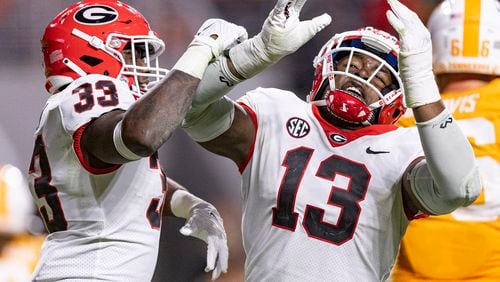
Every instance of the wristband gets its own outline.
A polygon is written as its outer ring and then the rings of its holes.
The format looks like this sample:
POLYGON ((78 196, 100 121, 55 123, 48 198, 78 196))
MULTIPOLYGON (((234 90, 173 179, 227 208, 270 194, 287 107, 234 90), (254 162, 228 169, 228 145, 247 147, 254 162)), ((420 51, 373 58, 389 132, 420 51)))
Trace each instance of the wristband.
POLYGON ((115 148, 120 155, 124 158, 133 161, 143 158, 140 156, 131 151, 124 143, 123 139, 122 138, 122 121, 119 121, 116 125, 114 129, 113 136, 113 141, 115 148))
POLYGON ((179 70, 201 80, 210 60, 213 58, 212 49, 207 45, 195 45, 191 44, 190 46, 176 63, 173 68, 174 69, 179 70))
POLYGON ((173 193, 171 198, 170 205, 172 213, 177 217, 188 219, 191 209, 198 204, 206 202, 199 198, 184 190, 178 189, 173 193))

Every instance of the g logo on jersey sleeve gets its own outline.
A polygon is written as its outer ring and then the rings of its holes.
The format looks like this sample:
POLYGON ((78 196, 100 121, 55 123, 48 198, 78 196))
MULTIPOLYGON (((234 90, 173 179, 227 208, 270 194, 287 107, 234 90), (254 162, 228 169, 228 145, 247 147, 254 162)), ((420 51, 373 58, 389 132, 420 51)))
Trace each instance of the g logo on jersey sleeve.
POLYGON ((109 23, 115 21, 118 17, 118 12, 114 9, 110 7, 102 5, 96 5, 92 6, 86 7, 75 13, 74 17, 75 21, 83 24, 92 25, 100 25, 109 23))

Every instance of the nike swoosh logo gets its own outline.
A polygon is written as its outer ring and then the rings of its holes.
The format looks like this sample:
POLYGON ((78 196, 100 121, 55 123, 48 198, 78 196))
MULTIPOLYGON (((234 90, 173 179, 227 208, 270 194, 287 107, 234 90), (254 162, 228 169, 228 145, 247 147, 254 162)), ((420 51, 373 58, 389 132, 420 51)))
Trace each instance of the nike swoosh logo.
POLYGON ((374 151, 369 147, 366 148, 366 153, 369 154, 378 154, 391 153, 388 151, 374 151))

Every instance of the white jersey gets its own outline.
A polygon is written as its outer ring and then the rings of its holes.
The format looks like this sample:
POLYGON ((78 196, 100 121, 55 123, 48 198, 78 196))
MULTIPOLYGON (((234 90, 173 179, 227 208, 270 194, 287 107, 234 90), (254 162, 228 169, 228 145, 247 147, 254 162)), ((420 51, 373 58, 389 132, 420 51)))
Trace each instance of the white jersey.
POLYGON ((405 214, 400 183, 404 171, 412 161, 423 155, 417 131, 386 125, 376 125, 349 132, 340 131, 322 119, 316 107, 297 98, 293 93, 276 89, 257 88, 238 100, 253 116, 257 131, 253 150, 248 157, 249 161, 240 168, 243 178, 243 209, 242 232, 246 255, 245 280, 251 281, 381 281, 388 277, 398 250, 401 238, 409 222, 405 214))
POLYGON ((49 98, 43 112, 36 133, 35 147, 30 168, 30 181, 31 191, 39 210, 50 233, 43 245, 41 257, 33 276, 34 281, 52 281, 66 279, 73 281, 87 280, 114 281, 150 281, 154 272, 158 250, 161 220, 161 210, 166 183, 156 156, 104 169, 93 168, 84 160, 80 147, 80 139, 85 128, 92 120, 111 110, 120 109, 125 110, 135 102, 136 98, 126 84, 116 79, 100 75, 88 75, 73 82, 63 91, 49 98))

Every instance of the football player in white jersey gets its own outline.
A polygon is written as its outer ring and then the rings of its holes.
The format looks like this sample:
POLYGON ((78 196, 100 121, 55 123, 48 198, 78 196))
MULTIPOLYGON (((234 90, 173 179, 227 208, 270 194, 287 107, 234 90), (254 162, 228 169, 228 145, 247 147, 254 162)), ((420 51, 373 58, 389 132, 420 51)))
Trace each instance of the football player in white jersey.
POLYGON ((129 281, 151 281, 157 260, 162 214, 169 214, 188 219, 180 233, 199 238, 208 243, 206 272, 213 270, 212 277, 216 278, 227 269, 228 251, 223 223, 216 209, 210 204, 190 194, 179 185, 166 177, 161 168, 156 152, 182 120, 209 62, 218 57, 220 52, 239 40, 246 39, 246 29, 218 19, 211 19, 205 22, 185 52, 170 72, 158 67, 158 57, 166 46, 150 28, 145 18, 133 8, 116 0, 84 0, 68 7, 56 16, 46 28, 41 42, 47 81, 46 87, 50 94, 40 119, 30 169, 31 192, 49 233, 41 251, 41 257, 33 276, 34 281, 84 280, 129 281))
MULTIPOLYGON (((259 88, 249 92, 236 103, 225 97, 220 98, 214 93, 198 93, 183 125, 190 136, 208 150, 229 158, 237 164, 242 174, 243 217, 242 222, 243 243, 246 254, 245 281, 382 281, 388 278, 398 250, 401 238, 410 220, 428 214, 444 214, 473 202, 479 194, 481 185, 470 144, 441 101, 432 70, 432 55, 430 35, 416 14, 396 0, 388 0, 391 10, 387 11, 388 20, 401 36, 401 52, 398 40, 387 33, 373 28, 365 28, 338 34, 325 44, 314 60, 315 74, 308 104, 291 92, 272 88, 259 88), (418 124, 415 130, 399 128, 392 124, 405 112, 405 106, 412 108, 418 124)), ((256 36, 230 49, 226 63, 232 74, 225 77, 234 83, 250 77, 300 47, 311 35, 330 22, 326 14, 309 21, 299 21, 299 13, 305 1, 279 1, 256 36)))
MULTIPOLYGON (((500 46, 496 46, 500 40, 500 0, 446 0, 436 7, 431 15, 428 25, 433 42, 433 66, 444 103, 456 119, 471 143, 476 157, 483 185, 481 193, 477 200, 470 206, 457 209, 451 214, 431 217, 411 223, 402 241, 400 253, 391 280, 397 282, 466 280, 471 281, 500 281, 500 100, 500 46)), ((403 126, 414 126, 414 118, 410 115, 405 115, 397 123, 403 126)))

